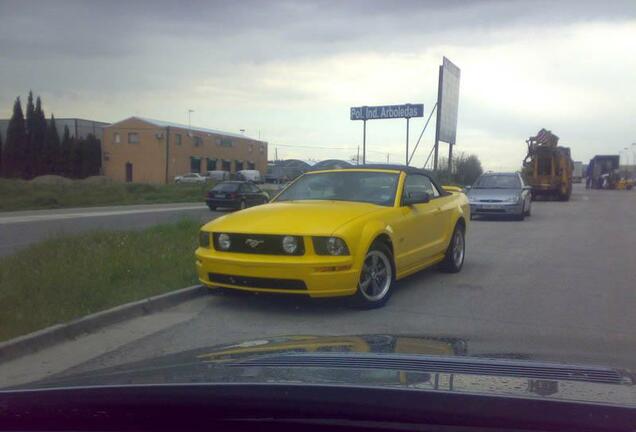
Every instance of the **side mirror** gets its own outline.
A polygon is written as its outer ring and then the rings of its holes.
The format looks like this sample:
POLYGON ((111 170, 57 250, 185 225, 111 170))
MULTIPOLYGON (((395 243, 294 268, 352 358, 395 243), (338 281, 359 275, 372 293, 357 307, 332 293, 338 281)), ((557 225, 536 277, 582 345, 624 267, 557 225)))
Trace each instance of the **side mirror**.
POLYGON ((414 191, 407 194, 404 198, 402 204, 404 206, 408 206, 416 204, 424 203, 428 203, 430 200, 430 196, 427 192, 419 191, 414 191))

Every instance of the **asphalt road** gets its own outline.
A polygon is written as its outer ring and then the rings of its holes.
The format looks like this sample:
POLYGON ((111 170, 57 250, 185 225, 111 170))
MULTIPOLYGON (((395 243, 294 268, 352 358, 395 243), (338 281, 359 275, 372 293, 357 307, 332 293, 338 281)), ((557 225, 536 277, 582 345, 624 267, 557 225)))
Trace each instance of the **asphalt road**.
POLYGON ((184 217, 199 219, 202 224, 223 213, 212 212, 202 203, 184 203, 182 204, 160 204, 69 209, 9 212, 0 212, 0 257, 12 254, 29 245, 58 235, 74 234, 97 229, 111 230, 116 229, 141 229, 157 224, 174 222, 184 217))
POLYGON ((4 373, 16 379, 27 374, 87 370, 199 347, 283 335, 330 335, 382 333, 462 338, 467 342, 468 354, 530 358, 554 361, 601 364, 636 369, 636 191, 586 191, 577 184, 570 202, 534 202, 531 217, 522 222, 499 220, 474 220, 470 227, 465 266, 460 274, 444 274, 430 269, 401 281, 388 305, 382 309, 367 311, 351 310, 338 300, 317 301, 258 295, 233 295, 216 292, 166 311, 126 323, 5 365, 4 373))

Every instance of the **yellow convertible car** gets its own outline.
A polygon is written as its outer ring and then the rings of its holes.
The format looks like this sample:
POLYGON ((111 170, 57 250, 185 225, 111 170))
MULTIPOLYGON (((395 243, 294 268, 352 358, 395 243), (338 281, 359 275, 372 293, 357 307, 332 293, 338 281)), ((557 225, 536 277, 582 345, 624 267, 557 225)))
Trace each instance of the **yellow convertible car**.
POLYGON ((223 216, 203 226, 199 235, 199 245, 195 253, 199 280, 206 286, 264 292, 308 295, 312 297, 349 296, 358 307, 372 308, 384 305, 390 298, 395 281, 420 270, 439 263, 442 270, 449 272, 460 272, 465 258, 465 234, 470 218, 468 200, 459 188, 441 188, 426 171, 408 167, 368 165, 354 168, 310 172, 300 176, 267 204, 223 216))

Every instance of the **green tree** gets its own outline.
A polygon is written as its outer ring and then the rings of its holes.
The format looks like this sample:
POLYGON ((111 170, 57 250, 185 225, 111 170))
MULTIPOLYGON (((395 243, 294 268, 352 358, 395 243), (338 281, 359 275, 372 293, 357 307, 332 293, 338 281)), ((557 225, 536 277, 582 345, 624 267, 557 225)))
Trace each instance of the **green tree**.
POLYGON ((51 115, 50 121, 46 129, 46 134, 44 142, 44 146, 42 151, 43 169, 43 173, 54 174, 63 174, 63 168, 61 165, 62 161, 61 154, 61 145, 54 116, 51 115))
POLYGON ((472 185, 483 172, 483 168, 479 159, 475 154, 466 155, 465 153, 459 153, 453 163, 454 178, 456 182, 462 185, 472 185))
POLYGON ((30 138, 31 138, 31 148, 34 167, 33 173, 35 176, 49 173, 48 169, 49 164, 45 157, 44 151, 47 127, 47 124, 44 112, 42 108, 41 98, 38 96, 36 100, 33 128, 30 138))
POLYGON ((25 177, 24 166, 25 168, 25 150, 28 144, 28 136, 26 132, 25 123, 20 97, 17 97, 14 103, 12 116, 8 125, 3 155, 3 172, 5 177, 25 177))
POLYGON ((36 126, 35 106, 33 100, 33 94, 30 89, 28 96, 26 108, 26 133, 28 138, 23 149, 23 158, 22 177, 26 178, 30 178, 34 176, 36 161, 36 157, 34 137, 36 126))

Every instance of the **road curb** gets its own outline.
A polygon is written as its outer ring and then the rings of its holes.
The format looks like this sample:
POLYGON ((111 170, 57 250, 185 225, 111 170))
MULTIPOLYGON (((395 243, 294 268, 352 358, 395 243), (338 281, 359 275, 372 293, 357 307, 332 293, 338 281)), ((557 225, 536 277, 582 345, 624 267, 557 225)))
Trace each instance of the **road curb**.
POLYGON ((50 327, 0 343, 0 362, 11 360, 35 352, 81 335, 118 322, 156 312, 207 293, 208 289, 200 284, 175 291, 124 304, 113 308, 76 319, 67 323, 54 325, 50 327))

